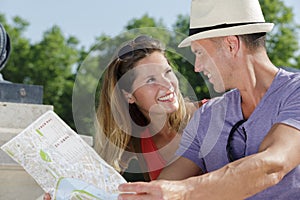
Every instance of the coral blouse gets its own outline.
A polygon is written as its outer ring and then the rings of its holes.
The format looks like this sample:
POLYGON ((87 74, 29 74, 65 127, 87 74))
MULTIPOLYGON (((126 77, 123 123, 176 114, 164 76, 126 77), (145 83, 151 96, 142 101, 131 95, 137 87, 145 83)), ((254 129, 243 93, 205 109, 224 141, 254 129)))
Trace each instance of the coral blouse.
MULTIPOLYGON (((160 154, 157 147, 152 139, 152 135, 150 133, 149 129, 147 129, 140 135, 142 136, 141 141, 141 150, 142 152, 148 168, 149 174, 150 179, 153 180, 157 179, 163 168, 166 166, 167 162, 160 154)), ((206 103, 209 100, 205 99, 204 99, 197 103, 199 107, 206 103)))
POLYGON ((157 147, 152 139, 149 129, 147 129, 142 133, 141 144, 141 149, 149 171, 149 176, 151 180, 156 180, 162 170, 166 165, 166 162, 160 154, 157 147))

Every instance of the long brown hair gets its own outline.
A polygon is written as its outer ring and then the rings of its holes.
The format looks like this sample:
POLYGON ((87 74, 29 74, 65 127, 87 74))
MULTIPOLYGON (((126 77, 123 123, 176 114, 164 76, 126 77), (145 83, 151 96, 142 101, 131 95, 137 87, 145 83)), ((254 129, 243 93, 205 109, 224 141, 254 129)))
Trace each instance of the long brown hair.
MULTIPOLYGON (((98 126, 98 131, 95 136, 95 142, 94 147, 103 159, 119 171, 123 171, 127 166, 123 164, 121 158, 124 150, 133 151, 130 147, 131 144, 133 147, 138 140, 134 136, 139 134, 149 122, 145 116, 141 113, 136 104, 128 104, 121 90, 130 91, 132 84, 135 79, 135 75, 132 69, 134 68, 137 62, 154 52, 160 52, 165 55, 164 47, 160 41, 147 36, 140 36, 128 42, 119 49, 107 68, 105 72, 100 95, 100 99, 97 111, 98 126), (126 78, 122 79, 125 73, 131 73, 128 77, 126 74, 126 78)), ((180 92, 178 93, 179 104, 179 109, 175 112, 168 115, 168 127, 176 132, 180 132, 185 126, 190 117, 190 113, 186 112, 185 102, 180 92)))

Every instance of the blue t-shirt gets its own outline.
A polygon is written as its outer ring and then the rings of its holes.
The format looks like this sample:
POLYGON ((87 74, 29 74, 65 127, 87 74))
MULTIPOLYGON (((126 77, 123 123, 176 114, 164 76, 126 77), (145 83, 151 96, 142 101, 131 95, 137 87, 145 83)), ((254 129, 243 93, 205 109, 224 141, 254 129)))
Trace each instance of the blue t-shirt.
MULTIPOLYGON (((229 163, 226 147, 230 131, 237 122, 243 119, 241 107, 241 98, 238 90, 234 89, 226 93, 222 96, 210 100, 197 111, 184 131, 180 145, 177 151, 177 155, 185 157, 191 160, 199 166, 203 172, 210 172, 218 169, 229 163)), ((280 69, 271 85, 247 121, 241 125, 244 129, 246 135, 245 144, 245 156, 250 155, 258 152, 259 147, 262 141, 269 131, 272 126, 277 123, 283 123, 296 128, 300 130, 300 74, 288 72, 282 69, 280 69)), ((300 199, 300 166, 298 166, 283 178, 281 182, 276 185, 265 190, 248 199, 276 199, 289 200, 300 199)))

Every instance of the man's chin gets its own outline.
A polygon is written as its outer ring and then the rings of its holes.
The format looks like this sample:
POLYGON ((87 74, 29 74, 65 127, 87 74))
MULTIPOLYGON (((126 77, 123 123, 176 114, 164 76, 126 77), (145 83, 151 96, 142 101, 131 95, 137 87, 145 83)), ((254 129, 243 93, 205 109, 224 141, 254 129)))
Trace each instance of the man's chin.
POLYGON ((219 93, 224 93, 226 91, 224 87, 214 87, 216 86, 213 87, 216 92, 219 93))

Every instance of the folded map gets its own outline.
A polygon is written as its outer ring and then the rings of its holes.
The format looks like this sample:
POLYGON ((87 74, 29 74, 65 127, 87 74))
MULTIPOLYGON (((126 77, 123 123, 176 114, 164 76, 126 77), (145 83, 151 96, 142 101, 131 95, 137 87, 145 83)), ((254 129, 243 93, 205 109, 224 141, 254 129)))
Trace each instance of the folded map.
POLYGON ((117 199, 118 193, 118 185, 127 181, 112 167, 105 162, 95 151, 95 150, 90 146, 74 131, 56 114, 52 111, 48 111, 40 117, 19 134, 1 147, 4 151, 23 167, 35 180, 45 192, 49 192, 53 199, 60 200, 72 199, 103 200, 110 200, 117 199))

